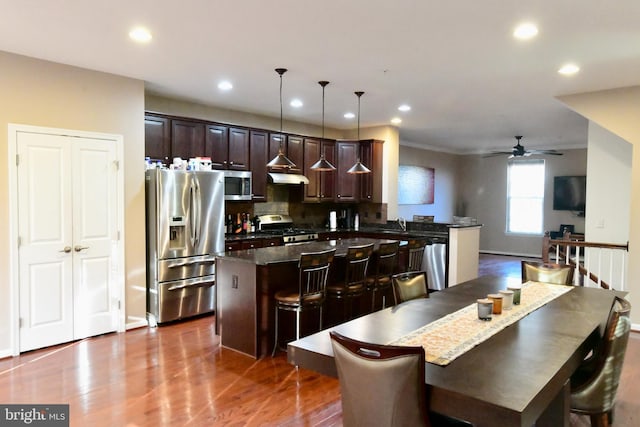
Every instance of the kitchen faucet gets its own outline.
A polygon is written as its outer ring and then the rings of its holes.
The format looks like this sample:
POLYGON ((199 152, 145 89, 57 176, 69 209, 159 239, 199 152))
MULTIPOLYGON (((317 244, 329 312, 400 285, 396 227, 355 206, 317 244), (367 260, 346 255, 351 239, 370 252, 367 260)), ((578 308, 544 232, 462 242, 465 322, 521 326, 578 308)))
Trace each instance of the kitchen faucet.
POLYGON ((406 231, 406 222, 405 218, 401 217, 399 217, 398 216, 397 221, 400 226, 402 230, 402 231, 406 231))

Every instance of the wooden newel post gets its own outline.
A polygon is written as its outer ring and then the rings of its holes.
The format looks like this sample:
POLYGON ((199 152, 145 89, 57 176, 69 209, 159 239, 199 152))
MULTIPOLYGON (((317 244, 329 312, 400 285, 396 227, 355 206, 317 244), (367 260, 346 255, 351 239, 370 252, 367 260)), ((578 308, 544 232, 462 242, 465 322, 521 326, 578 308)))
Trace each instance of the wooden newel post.
POLYGON ((545 231, 542 242, 542 260, 544 263, 548 263, 549 261, 550 238, 550 234, 549 231, 545 231))

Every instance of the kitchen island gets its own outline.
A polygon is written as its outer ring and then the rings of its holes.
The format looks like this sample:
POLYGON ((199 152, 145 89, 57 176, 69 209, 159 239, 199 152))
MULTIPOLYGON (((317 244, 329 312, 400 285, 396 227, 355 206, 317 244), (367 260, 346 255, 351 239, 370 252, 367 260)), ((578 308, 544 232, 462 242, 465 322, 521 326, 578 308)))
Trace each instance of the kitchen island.
MULTIPOLYGON (((298 276, 297 264, 301 253, 321 251, 330 248, 336 248, 335 259, 330 271, 329 282, 340 277, 341 269, 348 247, 373 243, 375 252, 381 243, 390 242, 394 240, 367 238, 349 238, 340 240, 320 241, 283 246, 234 251, 217 255, 216 260, 217 317, 221 341, 223 346, 257 358, 270 354, 274 341, 274 294, 280 290, 297 286, 298 276)), ((312 311, 314 322, 318 315, 312 311)), ((406 241, 401 241, 401 246, 406 245, 406 241)), ((283 320, 282 327, 288 326, 283 320)))

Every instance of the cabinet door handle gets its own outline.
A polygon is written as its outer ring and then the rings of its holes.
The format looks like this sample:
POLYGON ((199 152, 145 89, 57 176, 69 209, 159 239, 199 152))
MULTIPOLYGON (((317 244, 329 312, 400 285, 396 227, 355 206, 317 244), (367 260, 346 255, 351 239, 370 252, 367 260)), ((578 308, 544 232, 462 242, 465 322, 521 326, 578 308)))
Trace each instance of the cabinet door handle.
POLYGON ((65 246, 63 249, 58 251, 59 252, 70 253, 72 249, 70 246, 65 246))
POLYGON ((85 246, 76 245, 74 248, 75 251, 78 252, 79 252, 85 249, 89 249, 89 247, 85 246))

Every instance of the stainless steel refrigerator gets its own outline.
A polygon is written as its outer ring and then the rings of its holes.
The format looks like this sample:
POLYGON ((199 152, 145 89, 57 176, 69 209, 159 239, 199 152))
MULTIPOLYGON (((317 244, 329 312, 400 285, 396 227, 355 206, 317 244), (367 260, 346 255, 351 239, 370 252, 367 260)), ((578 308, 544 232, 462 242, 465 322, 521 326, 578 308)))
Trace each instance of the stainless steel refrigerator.
POLYGON ((215 254, 224 251, 224 174, 220 171, 192 171, 152 169, 146 171, 147 274, 147 315, 150 326, 214 311, 215 307, 215 254))

